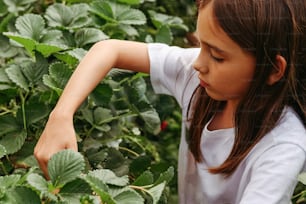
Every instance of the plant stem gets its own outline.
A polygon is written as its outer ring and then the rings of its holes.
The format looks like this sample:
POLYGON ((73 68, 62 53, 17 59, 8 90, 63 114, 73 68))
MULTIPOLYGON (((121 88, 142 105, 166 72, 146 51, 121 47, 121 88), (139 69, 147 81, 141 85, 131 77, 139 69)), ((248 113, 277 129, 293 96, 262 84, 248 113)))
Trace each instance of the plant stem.
POLYGON ((24 130, 27 131, 27 123, 26 118, 25 107, 25 103, 27 95, 27 93, 24 97, 20 91, 21 105, 22 112, 23 126, 24 130))
POLYGON ((122 150, 123 150, 132 154, 137 157, 139 157, 139 154, 136 152, 124 147, 120 147, 119 145, 119 149, 122 150))

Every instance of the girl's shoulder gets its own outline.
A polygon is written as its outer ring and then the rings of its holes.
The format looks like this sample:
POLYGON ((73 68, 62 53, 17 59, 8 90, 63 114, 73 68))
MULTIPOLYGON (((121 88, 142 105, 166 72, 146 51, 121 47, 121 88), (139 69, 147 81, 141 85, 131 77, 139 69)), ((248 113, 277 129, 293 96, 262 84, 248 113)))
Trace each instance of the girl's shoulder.
POLYGON ((306 153, 306 129, 298 115, 293 108, 289 107, 285 107, 279 121, 275 127, 261 139, 251 152, 256 155, 259 155, 264 152, 270 149, 278 146, 281 148, 287 145, 294 145, 298 148, 302 149, 306 153))

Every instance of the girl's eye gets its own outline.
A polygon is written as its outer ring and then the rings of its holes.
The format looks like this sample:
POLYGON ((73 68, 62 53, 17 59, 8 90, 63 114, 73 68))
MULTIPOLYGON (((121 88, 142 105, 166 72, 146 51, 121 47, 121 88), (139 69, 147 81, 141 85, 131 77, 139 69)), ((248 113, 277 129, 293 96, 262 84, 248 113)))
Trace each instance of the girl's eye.
POLYGON ((219 63, 223 62, 224 60, 225 59, 218 57, 213 56, 215 55, 210 54, 211 58, 215 61, 219 63))

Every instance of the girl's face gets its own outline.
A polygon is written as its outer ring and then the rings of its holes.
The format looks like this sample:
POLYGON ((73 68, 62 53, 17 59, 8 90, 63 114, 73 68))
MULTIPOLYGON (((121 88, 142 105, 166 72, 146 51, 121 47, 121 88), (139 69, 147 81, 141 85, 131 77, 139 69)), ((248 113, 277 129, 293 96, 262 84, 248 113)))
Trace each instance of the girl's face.
POLYGON ((198 38, 200 42, 201 48, 200 54, 194 63, 194 67, 199 73, 199 77, 201 86, 206 89, 207 94, 211 97, 216 100, 232 102, 236 105, 247 91, 253 78, 256 62, 255 57, 248 53, 232 40, 230 38, 218 25, 216 20, 213 15, 212 6, 212 1, 199 11, 197 27, 198 38))

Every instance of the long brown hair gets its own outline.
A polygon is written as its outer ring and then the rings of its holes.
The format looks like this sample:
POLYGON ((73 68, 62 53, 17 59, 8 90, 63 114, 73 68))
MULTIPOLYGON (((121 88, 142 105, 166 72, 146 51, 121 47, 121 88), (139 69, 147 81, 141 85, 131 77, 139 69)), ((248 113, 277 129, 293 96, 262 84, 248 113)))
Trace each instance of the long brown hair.
MULTIPOLYGON (((219 173, 226 176, 230 176, 255 145, 270 131, 277 125, 285 106, 291 106, 297 112, 306 127, 306 62, 305 57, 306 47, 306 21, 305 17, 306 9, 305 0, 199 0, 198 5, 200 10, 209 2, 213 1, 213 12, 221 28, 226 32, 228 36, 242 48, 254 55, 256 58, 256 69, 249 90, 240 102, 235 113, 235 141, 231 152, 226 160, 219 166, 210 168, 209 171, 216 174, 219 173), (270 74, 277 69, 275 62, 277 54, 283 56, 287 62, 286 70, 281 80, 272 85, 268 85, 267 81, 270 74)), ((222 111, 225 102, 220 101, 216 101, 208 96, 203 88, 198 87, 194 93, 188 109, 188 117, 190 120, 190 126, 189 135, 187 139, 190 149, 196 161, 201 162, 203 158, 200 146, 200 142, 203 129, 205 125, 217 111, 222 111)))

